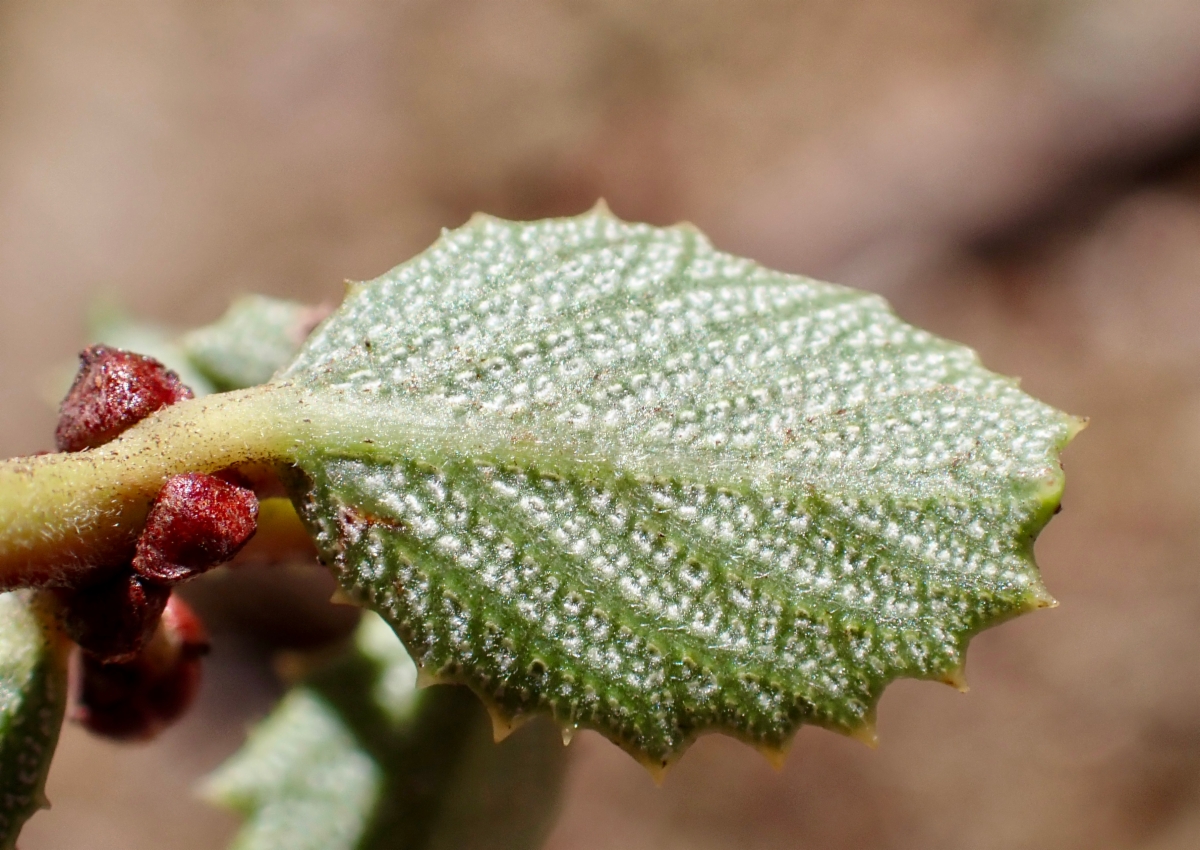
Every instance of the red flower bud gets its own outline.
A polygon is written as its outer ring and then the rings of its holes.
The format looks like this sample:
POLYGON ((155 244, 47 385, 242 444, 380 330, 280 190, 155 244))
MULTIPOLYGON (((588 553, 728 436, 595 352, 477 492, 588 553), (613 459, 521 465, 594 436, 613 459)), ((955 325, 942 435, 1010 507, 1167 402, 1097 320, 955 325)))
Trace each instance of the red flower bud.
POLYGON ((197 616, 180 598, 172 596, 153 637, 133 659, 122 663, 104 664, 83 652, 77 658, 75 670, 73 718, 94 733, 120 740, 143 740, 151 738, 184 714, 198 694, 201 675, 201 657, 209 651, 207 635, 197 616))
POLYGON ((93 345, 80 354, 81 365, 74 382, 61 406, 55 436, 59 451, 77 451, 102 445, 161 408, 193 397, 192 390, 182 383, 177 375, 153 358, 101 345, 93 345))
POLYGON ((169 585, 187 580, 231 559, 256 531, 258 503, 253 491, 211 475, 190 473, 171 477, 163 486, 150 509, 146 524, 138 540, 132 564, 134 571, 147 580, 169 585))
POLYGON ((169 589, 146 581, 126 571, 97 584, 77 589, 56 591, 62 603, 64 632, 88 655, 100 663, 125 661, 135 657, 155 630, 170 594, 169 589))

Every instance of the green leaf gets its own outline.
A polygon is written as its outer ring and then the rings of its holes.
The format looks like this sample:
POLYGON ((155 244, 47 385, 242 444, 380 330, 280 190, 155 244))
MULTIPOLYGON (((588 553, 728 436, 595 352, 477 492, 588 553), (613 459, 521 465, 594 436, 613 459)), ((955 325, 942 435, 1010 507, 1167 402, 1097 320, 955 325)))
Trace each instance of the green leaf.
POLYGON ((1058 505, 1063 482, 1057 454, 1081 424, 984 369, 973 351, 902 323, 877 296, 774 271, 715 250, 695 228, 625 224, 601 209, 577 218, 521 224, 480 216, 388 274, 351 290, 340 310, 312 335, 276 385, 305 393, 302 413, 316 436, 296 441, 293 498, 345 590, 387 617, 427 675, 468 684, 503 719, 550 713, 563 726, 596 728, 653 768, 663 767, 704 730, 722 730, 778 754, 805 721, 870 737, 874 707, 886 683, 900 676, 959 681, 968 638, 1007 617, 1052 604, 1033 563, 1032 542, 1058 505))
POLYGON ((320 309, 297 302, 248 294, 237 299, 217 322, 186 334, 179 343, 189 360, 218 390, 225 391, 267 383, 277 370, 289 362, 322 313, 320 309))
POLYGON ((441 686, 417 691, 415 666, 387 624, 369 613, 361 624, 352 648, 293 688, 270 717, 253 732, 247 745, 208 780, 204 791, 209 798, 244 815, 248 819, 232 845, 239 850, 384 850, 388 848, 524 848, 537 846, 550 826, 564 761, 564 749, 555 730, 547 726, 531 728, 498 746, 493 743, 489 719, 476 699, 463 688, 441 686))
POLYGON ((43 788, 64 717, 67 689, 66 661, 69 645, 53 627, 50 618, 31 591, 0 593, 0 850, 12 850, 23 824, 39 809, 48 806, 43 788))

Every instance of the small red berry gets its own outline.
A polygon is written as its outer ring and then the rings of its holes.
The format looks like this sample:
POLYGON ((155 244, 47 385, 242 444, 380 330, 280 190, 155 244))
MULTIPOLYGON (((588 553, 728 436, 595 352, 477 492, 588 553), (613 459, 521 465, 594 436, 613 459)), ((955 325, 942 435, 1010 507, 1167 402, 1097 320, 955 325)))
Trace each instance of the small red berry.
POLYGON ((208 640, 200 620, 182 600, 172 594, 155 635, 136 657, 123 663, 103 664, 85 654, 78 655, 72 717, 94 733, 121 740, 143 740, 151 738, 184 714, 198 694, 201 676, 201 657, 208 652, 208 640))
POLYGON ((61 406, 55 436, 59 451, 77 451, 102 445, 161 408, 194 397, 191 389, 181 382, 178 376, 153 358, 101 345, 93 345, 80 354, 81 365, 74 382, 61 406))
POLYGON ((258 502, 252 491, 212 475, 190 473, 173 476, 164 484, 150 509, 144 529, 138 539, 132 565, 135 572, 147 580, 169 585, 187 580, 231 559, 252 536, 256 529, 258 502))
POLYGON ((124 570, 118 575, 84 588, 57 591, 63 607, 63 627, 68 636, 77 643, 86 654, 101 663, 126 661, 136 656, 156 629, 170 594, 169 589, 144 580, 124 570))

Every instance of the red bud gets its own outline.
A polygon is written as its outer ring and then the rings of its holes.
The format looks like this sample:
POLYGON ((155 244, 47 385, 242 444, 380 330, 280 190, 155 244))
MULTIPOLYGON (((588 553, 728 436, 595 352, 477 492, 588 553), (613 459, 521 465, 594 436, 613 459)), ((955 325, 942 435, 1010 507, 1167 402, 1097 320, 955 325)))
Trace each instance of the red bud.
POLYGON ((164 484, 150 510, 145 527, 138 540, 132 565, 135 572, 149 581, 172 584, 187 580, 231 559, 252 536, 256 529, 258 502, 252 491, 212 475, 190 473, 172 477, 164 484))
POLYGON ((62 603, 64 631, 89 655, 101 663, 125 661, 135 657, 154 632, 170 595, 170 589, 145 581, 127 571, 96 584, 77 589, 56 591, 62 603))
POLYGON ((104 664, 83 652, 77 657, 74 705, 71 716, 94 733, 120 740, 145 740, 153 737, 184 714, 198 694, 201 676, 201 657, 208 652, 207 635, 197 616, 180 598, 172 596, 153 637, 136 657, 126 662, 104 664))
POLYGON ((193 397, 192 390, 182 383, 177 375, 153 358, 101 345, 93 345, 80 354, 81 365, 74 382, 61 406, 55 437, 59 451, 77 451, 102 445, 161 408, 193 397))

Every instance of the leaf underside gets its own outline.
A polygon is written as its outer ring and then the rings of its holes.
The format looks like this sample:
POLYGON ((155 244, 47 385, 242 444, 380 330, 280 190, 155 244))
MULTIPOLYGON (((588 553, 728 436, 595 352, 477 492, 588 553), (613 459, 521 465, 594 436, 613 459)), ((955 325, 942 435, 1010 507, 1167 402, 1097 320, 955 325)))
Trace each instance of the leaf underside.
POLYGON ((1064 483, 1057 457, 1079 422, 1021 392, 1013 381, 984 370, 973 351, 904 324, 877 296, 766 269, 715 250, 695 228, 626 224, 600 209, 581 217, 520 224, 479 216, 414 259, 349 293, 341 309, 316 331, 278 380, 311 390, 311 405, 358 410, 376 424, 372 439, 328 438, 302 448, 292 489, 301 513, 344 588, 388 619, 427 674, 468 685, 503 719, 550 713, 561 725, 598 729, 651 767, 665 766, 701 731, 719 730, 780 752, 803 722, 868 736, 876 703, 887 682, 902 676, 958 681, 968 640, 974 633, 1012 615, 1051 603, 1032 558, 1032 541, 1056 508, 1064 483))
POLYGON ((416 691, 416 669, 387 625, 371 614, 361 623, 354 645, 293 688, 268 718, 253 731, 246 746, 205 782, 206 797, 245 816, 246 821, 233 843, 234 850, 434 850, 465 847, 516 850, 538 846, 551 822, 565 760, 558 733, 550 727, 532 728, 497 747, 492 743, 491 724, 475 698, 462 687, 439 687, 416 691))
POLYGON ((46 807, 44 787, 65 710, 67 689, 66 672, 67 645, 42 614, 31 590, 0 594, 0 793, 0 849, 9 850, 14 847, 21 827, 38 809, 46 807))

